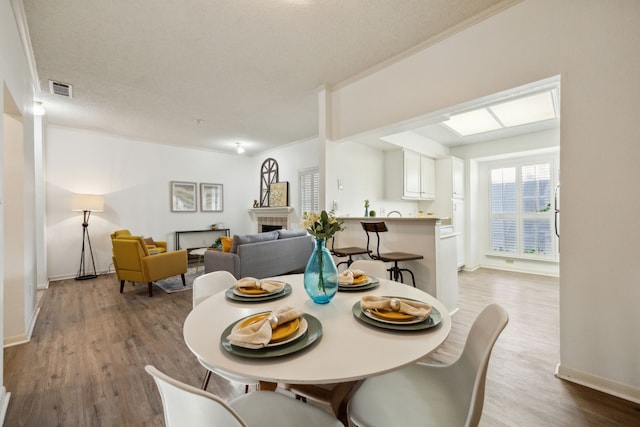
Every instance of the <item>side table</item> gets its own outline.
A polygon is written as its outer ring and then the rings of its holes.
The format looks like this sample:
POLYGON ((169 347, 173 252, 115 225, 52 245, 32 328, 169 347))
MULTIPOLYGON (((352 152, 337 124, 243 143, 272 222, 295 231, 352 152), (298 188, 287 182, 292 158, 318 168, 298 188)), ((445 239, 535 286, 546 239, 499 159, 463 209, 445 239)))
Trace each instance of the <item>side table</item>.
POLYGON ((189 255, 195 256, 199 257, 198 258, 196 269, 196 273, 198 272, 199 266, 204 255, 209 248, 204 247, 206 248, 199 248, 189 251, 189 255))

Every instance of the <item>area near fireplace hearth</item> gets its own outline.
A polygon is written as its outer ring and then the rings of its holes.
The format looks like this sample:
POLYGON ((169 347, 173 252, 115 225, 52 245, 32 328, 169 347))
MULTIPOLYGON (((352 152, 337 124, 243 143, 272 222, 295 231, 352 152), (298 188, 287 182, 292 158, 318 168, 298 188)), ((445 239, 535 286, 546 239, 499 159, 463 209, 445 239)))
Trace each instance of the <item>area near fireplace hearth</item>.
POLYGON ((294 207, 263 207, 261 208, 257 208, 249 209, 249 213, 256 224, 256 232, 261 232, 270 231, 276 229, 295 229, 299 228, 294 207))

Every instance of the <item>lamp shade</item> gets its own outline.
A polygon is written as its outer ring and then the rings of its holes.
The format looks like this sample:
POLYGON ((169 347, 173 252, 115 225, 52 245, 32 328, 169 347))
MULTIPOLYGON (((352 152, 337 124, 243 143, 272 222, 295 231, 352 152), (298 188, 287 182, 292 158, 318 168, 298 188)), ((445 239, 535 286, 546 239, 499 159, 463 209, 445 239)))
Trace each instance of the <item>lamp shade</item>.
POLYGON ((72 211, 88 211, 99 212, 103 211, 104 205, 104 198, 102 195, 80 194, 75 194, 72 199, 72 211))

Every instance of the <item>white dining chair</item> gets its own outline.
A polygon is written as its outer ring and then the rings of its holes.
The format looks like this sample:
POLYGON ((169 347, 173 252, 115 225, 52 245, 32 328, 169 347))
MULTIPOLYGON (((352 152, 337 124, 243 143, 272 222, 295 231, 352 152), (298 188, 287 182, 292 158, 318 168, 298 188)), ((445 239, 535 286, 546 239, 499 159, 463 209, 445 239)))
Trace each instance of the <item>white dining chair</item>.
MULTIPOLYGON (((196 277, 193 283, 193 308, 212 295, 227 289, 235 284, 236 279, 232 274, 227 271, 215 271, 196 277)), ((234 374, 215 368, 209 366, 202 360, 197 358, 201 365, 207 370, 202 385, 202 390, 206 390, 208 386, 212 372, 230 381, 240 383, 245 385, 245 393, 249 391, 249 386, 259 386, 259 381, 234 374)))
POLYGON ((362 270, 366 275, 381 279, 387 279, 387 271, 386 266, 383 261, 375 260, 354 260, 348 269, 355 270, 362 270))
POLYGON ((350 399, 347 410, 350 426, 366 427, 383 426, 477 426, 482 413, 486 375, 492 349, 498 337, 508 322, 508 313, 498 304, 490 304, 480 313, 472 325, 462 353, 458 360, 448 365, 432 365, 424 363, 416 363, 402 369, 365 380, 350 399))
POLYGON ((256 391, 238 396, 227 403, 218 397, 212 394, 174 379, 159 370, 150 364, 144 368, 154 379, 161 396, 166 427, 180 427, 184 426, 195 427, 238 427, 261 426, 296 427, 302 426, 309 427, 343 427, 342 423, 322 410, 295 400, 280 393, 269 391, 256 391))

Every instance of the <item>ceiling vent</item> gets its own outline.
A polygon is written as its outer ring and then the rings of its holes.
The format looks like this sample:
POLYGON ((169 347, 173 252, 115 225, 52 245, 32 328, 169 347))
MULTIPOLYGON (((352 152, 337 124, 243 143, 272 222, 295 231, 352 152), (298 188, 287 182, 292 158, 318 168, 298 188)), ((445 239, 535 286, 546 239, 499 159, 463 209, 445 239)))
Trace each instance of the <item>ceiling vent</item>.
POLYGON ((49 87, 52 94, 63 96, 71 98, 73 97, 72 92, 72 87, 70 84, 49 80, 49 87))

